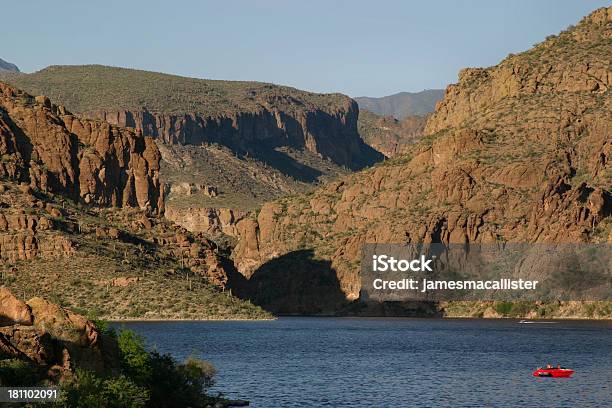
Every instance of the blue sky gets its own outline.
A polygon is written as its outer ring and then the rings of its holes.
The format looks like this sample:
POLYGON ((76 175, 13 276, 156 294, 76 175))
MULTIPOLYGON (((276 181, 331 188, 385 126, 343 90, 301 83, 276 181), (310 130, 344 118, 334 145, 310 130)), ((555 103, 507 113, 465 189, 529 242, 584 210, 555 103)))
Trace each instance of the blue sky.
POLYGON ((458 69, 468 66, 487 66, 495 64, 509 53, 525 50, 549 35, 557 33, 598 7, 610 5, 610 1, 584 0, 522 0, 506 1, 480 0, 446 1, 236 0, 202 1, 72 1, 4 0, 2 6, 0 57, 19 66, 22 71, 31 72, 53 64, 79 64, 94 63, 143 69, 211 79, 254 80, 278 83, 318 92, 340 92, 353 96, 381 96, 393 93, 443 87, 456 81, 458 69))

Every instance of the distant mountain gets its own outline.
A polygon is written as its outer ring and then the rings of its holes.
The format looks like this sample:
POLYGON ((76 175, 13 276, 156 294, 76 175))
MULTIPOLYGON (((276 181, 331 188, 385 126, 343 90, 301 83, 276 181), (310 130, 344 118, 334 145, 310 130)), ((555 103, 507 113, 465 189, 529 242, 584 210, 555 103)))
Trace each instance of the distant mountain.
POLYGON ((20 72, 19 68, 14 64, 8 62, 0 58, 0 71, 20 72))
POLYGON ((434 111, 436 103, 444 97, 444 89, 431 89, 415 93, 405 92, 401 92, 396 94, 378 98, 366 97, 355 97, 360 109, 364 109, 383 116, 392 116, 400 120, 412 115, 425 115, 434 111))

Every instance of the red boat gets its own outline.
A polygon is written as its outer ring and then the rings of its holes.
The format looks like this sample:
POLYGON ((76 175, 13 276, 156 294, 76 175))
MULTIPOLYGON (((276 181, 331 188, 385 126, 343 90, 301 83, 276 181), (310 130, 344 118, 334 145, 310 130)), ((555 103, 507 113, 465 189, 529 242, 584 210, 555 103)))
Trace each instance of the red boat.
POLYGON ((539 368, 533 372, 533 376, 538 377, 544 377, 565 378, 569 378, 574 372, 574 370, 566 368, 562 368, 539 368))

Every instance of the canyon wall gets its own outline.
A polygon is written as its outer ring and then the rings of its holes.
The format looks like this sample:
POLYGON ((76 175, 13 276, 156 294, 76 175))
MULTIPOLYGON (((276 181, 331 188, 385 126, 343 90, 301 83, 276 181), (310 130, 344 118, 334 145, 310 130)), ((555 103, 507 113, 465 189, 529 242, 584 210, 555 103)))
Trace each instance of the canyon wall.
POLYGON ((202 203, 177 191, 164 204, 173 208, 174 219, 193 219, 183 223, 194 230, 208 230, 208 208, 244 209, 242 203, 248 202, 250 208, 282 195, 307 191, 315 185, 341 174, 369 166, 383 159, 383 155, 365 143, 359 135, 357 125, 359 112, 355 101, 341 94, 318 94, 278 85, 255 82, 205 80, 123 68, 88 65, 84 66, 52 66, 31 74, 4 77, 13 84, 31 93, 48 95, 82 117, 133 129, 156 140, 159 149, 167 153, 162 158, 162 179, 169 184, 191 183, 215 186, 219 193, 217 198, 202 203), (178 214, 187 208, 194 208, 194 214, 178 214), (197 221, 195 215, 207 213, 197 221))
POLYGON ((166 143, 195 145, 217 143, 228 147, 241 154, 249 153, 256 157, 262 147, 271 148, 283 146, 307 150, 342 166, 353 169, 359 169, 372 164, 382 157, 362 141, 357 132, 358 109, 356 103, 346 97, 340 105, 331 107, 326 110, 313 108, 286 110, 264 106, 254 111, 235 111, 209 116, 196 113, 172 114, 152 112, 144 109, 138 110, 96 110, 83 112, 84 116, 103 120, 119 126, 135 128, 166 143))

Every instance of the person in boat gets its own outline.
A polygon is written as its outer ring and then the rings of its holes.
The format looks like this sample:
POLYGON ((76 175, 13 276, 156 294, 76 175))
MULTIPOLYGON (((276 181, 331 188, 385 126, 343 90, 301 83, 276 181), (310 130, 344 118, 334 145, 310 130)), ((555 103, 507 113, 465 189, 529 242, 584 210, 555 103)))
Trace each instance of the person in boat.
POLYGON ((559 369, 561 369, 561 367, 559 363, 556 368, 559 369))
POLYGON ((551 364, 547 364, 546 368, 548 369, 552 369, 553 368, 551 364))

